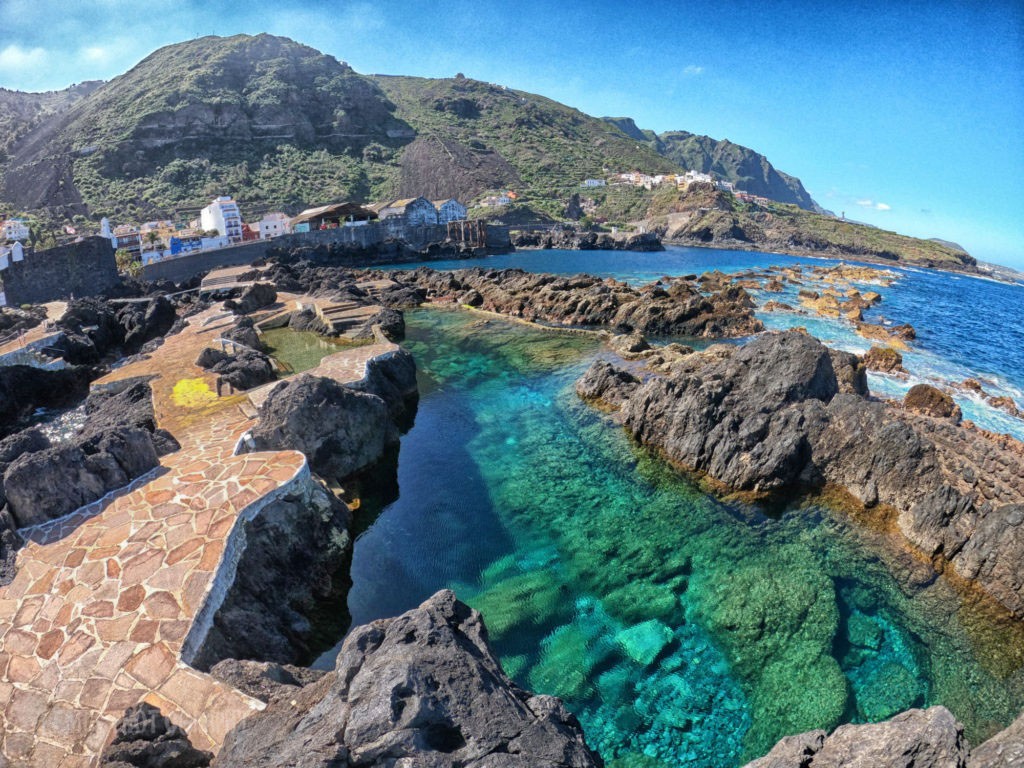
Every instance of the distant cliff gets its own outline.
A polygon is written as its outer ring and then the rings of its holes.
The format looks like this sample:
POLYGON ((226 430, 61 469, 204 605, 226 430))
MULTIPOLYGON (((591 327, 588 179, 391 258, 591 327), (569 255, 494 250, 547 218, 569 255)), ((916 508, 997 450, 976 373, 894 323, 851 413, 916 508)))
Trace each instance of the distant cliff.
POLYGON ((606 118, 605 120, 633 139, 648 143, 655 151, 686 169, 713 174, 735 184, 737 189, 784 203, 790 203, 806 210, 818 212, 822 210, 803 186, 799 179, 777 170, 766 157, 753 150, 726 140, 718 140, 684 131, 670 131, 659 134, 638 128, 632 118, 606 118))

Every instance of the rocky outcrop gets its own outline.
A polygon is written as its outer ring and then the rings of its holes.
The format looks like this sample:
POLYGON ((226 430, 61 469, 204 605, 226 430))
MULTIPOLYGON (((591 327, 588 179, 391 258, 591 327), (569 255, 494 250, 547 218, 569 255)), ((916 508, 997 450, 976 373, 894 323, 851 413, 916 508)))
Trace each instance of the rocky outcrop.
POLYGON ((294 449, 306 455, 313 470, 323 477, 342 479, 368 467, 382 457, 386 449, 397 442, 398 432, 390 416, 387 404, 378 395, 355 391, 330 379, 307 375, 301 375, 277 385, 260 408, 258 424, 252 430, 254 450, 271 450, 294 449))
POLYGON ((242 535, 244 541, 235 576, 205 635, 196 639, 189 661, 199 669, 208 669, 226 659, 252 659, 283 664, 311 662, 316 653, 325 649, 318 645, 317 631, 336 637, 345 632, 345 614, 336 607, 343 604, 349 583, 347 571, 351 547, 349 510, 315 479, 309 477, 294 491, 265 505, 254 518, 243 523, 242 535), (332 605, 330 626, 316 626, 313 617, 326 605, 332 605))
POLYGON ((154 447, 159 457, 178 450, 180 446, 172 434, 156 426, 151 387, 144 379, 125 379, 91 393, 85 401, 86 419, 80 436, 86 437, 110 429, 128 426, 144 429, 152 434, 154 447))
POLYGON ((250 696, 266 703, 277 697, 292 694, 299 688, 317 681, 327 674, 327 670, 321 670, 293 665, 228 658, 215 664, 209 671, 212 676, 235 687, 250 696))
POLYGON ((128 708, 116 725, 114 738, 104 751, 99 760, 99 768, 207 768, 214 757, 211 753, 195 749, 183 729, 174 724, 155 707, 146 702, 128 708))
POLYGON ((401 616, 356 628, 345 640, 335 670, 317 682, 271 702, 267 709, 242 721, 227 737, 216 761, 219 768, 262 768, 352 766, 378 767, 408 765, 460 768, 588 768, 602 763, 586 746, 579 724, 557 699, 520 690, 508 679, 488 645, 483 621, 478 613, 458 601, 452 592, 443 591, 401 616))
POLYGON ((961 418, 961 411, 950 395, 928 384, 920 383, 911 387, 904 397, 903 407, 911 412, 939 418, 948 418, 958 423, 961 418))
POLYGON ((570 326, 615 328, 626 332, 636 330, 648 334, 717 337, 750 335, 764 328, 753 314, 754 302, 744 289, 731 286, 706 296, 690 281, 678 279, 665 284, 657 283, 638 289, 617 281, 587 275, 563 276, 529 273, 516 269, 496 271, 475 268, 448 272, 419 269, 401 278, 424 289, 428 298, 457 298, 473 290, 479 297, 478 308, 538 322, 570 326))
POLYGON ((765 756, 748 764, 744 768, 973 768, 982 766, 975 759, 968 761, 968 745, 963 735, 963 728, 946 708, 937 705, 926 710, 911 709, 881 723, 840 726, 830 736, 821 730, 784 738, 765 756))
POLYGON ((111 491, 121 488, 156 466, 158 461, 151 433, 143 429, 132 427, 116 427, 95 432, 68 445, 53 447, 19 457, 5 470, 3 482, 9 510, 18 527, 36 525, 62 516, 101 498, 111 491))
POLYGON ((225 308, 241 315, 246 315, 274 303, 277 298, 277 292, 273 284, 262 282, 257 282, 243 289, 238 299, 231 299, 225 302, 225 308))
POLYGON ((842 487, 867 508, 881 506, 893 512, 901 535, 942 568, 947 561, 963 577, 974 580, 1014 614, 1024 616, 1024 454, 1024 445, 959 425, 948 416, 923 415, 868 399, 863 370, 855 356, 832 351, 802 332, 764 335, 738 349, 719 344, 704 352, 685 355, 640 385, 604 362, 596 362, 578 385, 581 394, 620 412, 616 416, 640 442, 658 447, 673 461, 707 475, 731 489, 763 495, 793 494, 828 485, 842 487))
POLYGON ((863 361, 868 370, 876 371, 884 373, 905 373, 902 363, 903 362, 902 355, 894 349, 884 346, 872 346, 863 357, 863 361))
POLYGON ((971 750, 968 768, 1015 768, 1024 765, 1024 712, 1018 718, 1005 729, 993 736, 988 740, 971 750))
POLYGON ((165 297, 157 296, 146 302, 131 302, 118 306, 99 299, 89 298, 70 301, 65 313, 57 323, 63 337, 52 345, 60 351, 63 358, 73 364, 90 364, 99 362, 109 355, 122 353, 128 355, 136 353, 145 345, 155 343, 176 328, 177 315, 174 305, 165 297))
POLYGON ((516 248, 529 249, 596 250, 658 251, 665 250, 657 233, 637 233, 625 235, 616 235, 571 229, 556 229, 548 231, 534 232, 519 231, 512 235, 512 243, 516 248))
POLYGON ((351 389, 377 396, 383 400, 392 419, 403 431, 410 426, 416 411, 418 400, 418 388, 416 376, 416 365, 413 356, 406 350, 399 348, 373 358, 367 364, 365 377, 361 381, 347 385, 351 389))
POLYGON ((0 436, 18 428, 40 407, 55 408, 70 406, 80 401, 87 395, 89 383, 98 373, 95 369, 83 366, 58 370, 46 370, 28 366, 15 365, 0 367, 0 436))
POLYGON ((274 380, 276 376, 273 364, 269 356, 260 351, 243 347, 236 348, 233 354, 212 348, 207 348, 202 351, 196 361, 196 365, 218 375, 218 380, 237 390, 248 390, 274 380))
POLYGON ((37 524, 59 517, 122 487, 156 466, 159 456, 178 450, 179 446, 172 434, 156 427, 150 386, 144 379, 134 378, 117 382, 89 395, 84 402, 86 418, 78 433, 66 443, 54 446, 40 431, 33 429, 24 430, 0 442, 0 507, 6 501, 13 522, 18 528, 37 524))

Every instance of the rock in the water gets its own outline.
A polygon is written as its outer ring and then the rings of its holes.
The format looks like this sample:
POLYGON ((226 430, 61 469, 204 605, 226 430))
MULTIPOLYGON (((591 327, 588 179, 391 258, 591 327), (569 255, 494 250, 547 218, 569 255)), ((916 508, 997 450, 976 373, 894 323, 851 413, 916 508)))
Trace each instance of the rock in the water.
POLYGON ((367 320, 350 336, 355 339, 374 339, 373 327, 378 326, 385 337, 389 340, 396 343, 402 341, 405 337, 405 328, 404 315, 400 310, 389 308, 383 308, 367 320))
POLYGON ((924 384, 911 390, 906 408, 892 407, 867 398, 862 367, 854 356, 830 350, 807 334, 790 332, 762 336, 738 349, 721 345, 678 358, 642 384, 632 383, 630 374, 599 361, 577 383, 579 394, 620 410, 617 416, 640 442, 660 447, 671 460, 704 473, 734 489, 764 494, 801 492, 828 484, 844 488, 868 508, 885 505, 896 510, 899 530, 910 543, 929 558, 939 554, 963 577, 974 580, 1017 616, 1024 616, 1024 478, 1012 471, 998 472, 995 467, 1018 467, 1022 450, 1017 442, 1005 442, 972 427, 958 426, 959 410, 947 395, 924 384))
POLYGON ((270 500, 251 521, 243 522, 244 549, 239 557, 236 573, 206 635, 195 642, 196 650, 189 660, 192 665, 205 670, 226 659, 256 659, 284 664, 310 661, 316 633, 311 619, 318 610, 322 614, 319 630, 339 637, 345 629, 345 614, 336 607, 343 603, 349 583, 346 570, 350 557, 351 539, 349 533, 352 513, 316 480, 308 477, 301 487, 288 495, 270 500), (330 605, 329 615, 324 617, 323 605, 330 605))
POLYGON ((629 627, 619 632, 616 636, 616 641, 622 648, 625 654, 641 665, 647 666, 653 662, 673 637, 672 629, 657 619, 651 619, 640 624, 629 627))
POLYGON ((974 761, 968 762, 968 747, 963 735, 963 728, 946 708, 936 705, 926 710, 912 709, 882 723, 841 726, 825 738, 821 730, 789 737, 779 742, 767 756, 748 764, 746 768, 963 768, 975 765, 974 761))
POLYGON ((418 401, 418 388, 416 376, 416 365, 413 356, 406 349, 397 349, 371 359, 367 364, 366 375, 363 380, 347 385, 350 389, 375 395, 383 400, 387 406, 392 418, 403 431, 411 425, 418 401))
POLYGON ((390 417, 386 403, 379 396, 355 391, 328 378, 302 375, 276 385, 260 409, 259 422, 252 431, 256 450, 295 449, 305 454, 315 472, 329 478, 343 478, 369 466, 383 456, 386 449, 397 441, 397 431, 390 417))
POLYGON ((623 334, 615 335, 609 338, 608 343, 612 350, 624 358, 629 359, 636 356, 640 353, 651 349, 650 345, 641 333, 635 331, 630 334, 623 334))
POLYGON ((45 370, 25 365, 0 366, 0 434, 18 427, 18 423, 24 421, 39 407, 64 407, 75 404, 87 395, 89 381, 97 375, 97 370, 86 367, 77 367, 58 370, 45 370))
POLYGON ((141 703, 126 710, 122 718, 117 722, 114 738, 104 751, 99 762, 99 768, 207 768, 214 757, 211 753, 195 749, 182 728, 174 724, 155 707, 147 703, 141 703))
POLYGON ((346 639, 334 671, 318 681, 270 704, 265 710, 242 721, 226 738, 216 764, 221 768, 280 768, 302 765, 306 768, 425 766, 436 768, 588 768, 602 763, 586 746, 579 724, 557 699, 521 691, 506 677, 486 641, 486 630, 479 614, 455 599, 452 593, 444 590, 404 615, 356 628, 346 639))
POLYGON ((893 348, 885 346, 872 346, 863 357, 864 364, 868 370, 876 371, 886 373, 896 373, 905 372, 902 364, 903 360, 901 354, 893 348))
POLYGON ((608 406, 618 407, 626 400, 641 383, 639 379, 628 372, 617 368, 605 361, 597 360, 590 367, 581 379, 576 382, 575 388, 580 397, 590 401, 600 402, 608 406))
POLYGON ((949 418, 956 422, 960 422, 961 414, 960 409, 955 403, 950 395, 928 384, 921 383, 913 386, 905 395, 903 405, 908 411, 938 418, 949 418))

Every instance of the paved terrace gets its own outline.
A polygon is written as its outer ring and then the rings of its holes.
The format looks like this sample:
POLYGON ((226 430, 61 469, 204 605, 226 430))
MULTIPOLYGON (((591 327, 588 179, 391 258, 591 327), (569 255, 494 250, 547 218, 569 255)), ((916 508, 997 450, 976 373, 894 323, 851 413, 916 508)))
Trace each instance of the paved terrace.
MULTIPOLYGON (((268 497, 300 487, 309 479, 305 458, 294 451, 233 455, 237 440, 253 424, 240 407, 246 395, 216 398, 213 376, 194 366, 197 354, 230 326, 231 318, 214 308, 192 318, 186 330, 168 339, 150 358, 119 369, 98 384, 140 375, 151 375, 157 421, 177 436, 182 450, 162 459, 160 467, 127 488, 57 521, 23 531, 28 541, 18 556, 18 574, 9 586, 0 588, 0 753, 15 764, 52 768, 82 768, 93 765, 125 708, 143 701, 154 704, 188 732, 195 746, 217 752, 227 731, 263 704, 181 662, 182 645, 223 565, 226 540, 241 517, 254 515, 268 497)), ((335 353, 316 371, 350 381, 362 379, 369 358, 396 349, 395 345, 381 344, 335 353)))

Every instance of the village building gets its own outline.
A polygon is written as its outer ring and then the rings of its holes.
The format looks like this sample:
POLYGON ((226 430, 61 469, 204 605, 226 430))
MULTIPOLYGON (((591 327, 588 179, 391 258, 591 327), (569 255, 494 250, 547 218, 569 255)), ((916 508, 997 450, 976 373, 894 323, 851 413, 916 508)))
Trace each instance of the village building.
POLYGON ((218 235, 227 237, 228 241, 233 243, 242 241, 243 237, 242 226, 242 221, 238 205, 230 196, 221 196, 212 201, 210 205, 202 209, 200 213, 201 227, 207 231, 216 230, 218 235))
POLYGON ((455 199, 448 199, 446 200, 433 201, 433 205, 437 212, 437 223, 443 225, 447 224, 454 221, 461 221, 466 219, 468 214, 467 207, 455 199))
POLYGON ((4 240, 9 241, 28 241, 30 234, 29 228, 26 221, 19 219, 9 219, 2 222, 2 235, 4 240))
POLYGON ((496 207, 507 206, 512 202, 512 198, 506 194, 496 195, 486 197, 482 199, 479 205, 482 207, 496 207))
POLYGON ((370 207, 377 210, 380 219, 384 220, 397 217, 403 217, 407 226, 419 226, 436 225, 438 221, 438 211, 432 202, 422 197, 395 200, 381 205, 378 210, 376 205, 370 207))
POLYGON ((717 189, 731 193, 735 191, 735 187, 733 183, 722 180, 717 180, 715 183, 717 189))
POLYGON ((714 178, 709 174, 690 170, 686 172, 685 177, 680 177, 680 180, 677 185, 681 187, 686 187, 693 183, 714 183, 714 178))
POLYGON ((133 256, 138 256, 141 252, 141 236, 139 232, 136 228, 129 225, 122 225, 114 228, 110 239, 115 250, 124 250, 129 252, 133 256))
POLYGON ((24 247, 20 241, 15 241, 12 246, 0 246, 0 270, 6 269, 13 262, 18 262, 24 260, 24 247))
POLYGON ((365 206, 350 202, 336 203, 304 210, 297 216, 291 219, 289 223, 290 230, 297 233, 331 229, 340 227, 363 226, 372 220, 377 219, 379 215, 369 206, 365 206))
POLYGON ((580 185, 580 187, 585 188, 590 188, 605 187, 607 183, 605 179, 585 179, 580 185))
POLYGON ((274 212, 265 214, 258 223, 259 238, 264 240, 274 238, 291 232, 291 220, 289 216, 282 212, 274 212))

